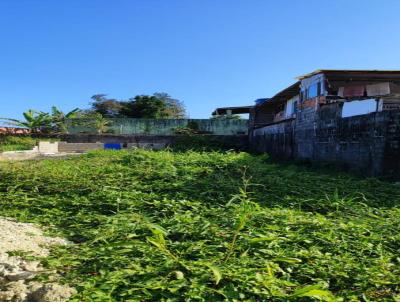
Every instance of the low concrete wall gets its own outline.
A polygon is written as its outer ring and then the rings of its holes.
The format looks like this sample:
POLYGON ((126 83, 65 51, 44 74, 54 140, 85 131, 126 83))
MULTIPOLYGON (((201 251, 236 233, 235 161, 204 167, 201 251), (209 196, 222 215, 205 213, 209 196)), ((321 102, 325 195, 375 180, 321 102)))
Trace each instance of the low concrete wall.
MULTIPOLYGON (((158 149, 169 146, 173 146, 175 143, 179 143, 183 139, 187 138, 187 136, 181 135, 169 135, 171 136, 163 135, 127 135, 97 134, 64 134, 60 135, 53 135, 49 137, 56 138, 63 142, 72 143, 120 143, 124 148, 131 147, 147 148, 158 149)), ((248 135, 196 135, 193 137, 204 138, 206 142, 207 140, 219 142, 229 148, 241 150, 248 149, 248 135)))
POLYGON ((52 142, 43 141, 39 142, 39 147, 38 145, 39 150, 38 151, 43 154, 50 153, 48 154, 54 153, 58 153, 59 151, 58 144, 60 143, 56 142, 52 142))
POLYGON ((93 150, 100 150, 104 149, 104 144, 102 143, 75 143, 59 142, 58 145, 58 151, 64 153, 82 153, 87 152, 93 150))

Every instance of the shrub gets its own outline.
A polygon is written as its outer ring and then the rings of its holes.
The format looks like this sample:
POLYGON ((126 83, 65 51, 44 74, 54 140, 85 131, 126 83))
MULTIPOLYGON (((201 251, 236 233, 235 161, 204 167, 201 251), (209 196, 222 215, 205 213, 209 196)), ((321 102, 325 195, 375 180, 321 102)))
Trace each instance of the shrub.
POLYGON ((0 151, 11 151, 28 150, 32 149, 36 144, 37 140, 29 136, 16 136, 4 135, 0 135, 0 151))

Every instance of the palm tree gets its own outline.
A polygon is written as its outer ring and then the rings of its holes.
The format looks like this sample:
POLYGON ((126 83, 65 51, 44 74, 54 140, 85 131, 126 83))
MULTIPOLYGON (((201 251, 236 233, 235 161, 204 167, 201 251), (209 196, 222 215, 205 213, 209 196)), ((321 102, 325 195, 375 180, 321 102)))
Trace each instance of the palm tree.
POLYGON ((79 109, 77 108, 67 113, 65 113, 57 108, 57 107, 53 106, 52 109, 52 114, 51 116, 53 125, 55 128, 57 132, 66 133, 68 133, 68 120, 75 118, 77 118, 79 113, 79 109))
POLYGON ((0 118, 0 120, 2 120, 6 122, 6 124, 18 127, 25 128, 29 129, 32 133, 37 133, 50 128, 52 120, 50 115, 49 114, 44 112, 39 112, 31 109, 23 113, 25 120, 21 120, 6 118, 0 118))

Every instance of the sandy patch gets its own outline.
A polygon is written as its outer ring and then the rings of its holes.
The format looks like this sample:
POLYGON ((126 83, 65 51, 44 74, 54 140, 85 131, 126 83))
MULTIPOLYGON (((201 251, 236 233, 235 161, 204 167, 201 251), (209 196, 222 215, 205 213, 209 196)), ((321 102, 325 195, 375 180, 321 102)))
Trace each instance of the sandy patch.
POLYGON ((48 248, 52 245, 68 244, 64 239, 44 236, 42 231, 37 227, 31 224, 25 223, 21 223, 5 218, 0 218, 0 301, 25 302, 61 302, 68 301, 75 291, 67 286, 61 285, 55 283, 47 284, 43 284, 30 280, 43 270, 38 261, 27 261, 18 256, 11 256, 7 253, 18 251, 26 252, 35 256, 46 256, 49 252, 48 248))

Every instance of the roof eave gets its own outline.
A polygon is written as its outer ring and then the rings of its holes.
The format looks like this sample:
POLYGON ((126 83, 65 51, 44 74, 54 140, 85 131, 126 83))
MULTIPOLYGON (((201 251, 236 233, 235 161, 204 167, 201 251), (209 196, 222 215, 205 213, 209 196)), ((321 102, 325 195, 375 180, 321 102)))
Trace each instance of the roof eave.
POLYGON ((315 75, 323 73, 328 75, 331 74, 383 74, 396 74, 400 75, 400 70, 364 70, 356 69, 352 70, 350 69, 346 70, 332 69, 318 69, 310 73, 296 77, 296 79, 301 80, 308 78, 315 75))

